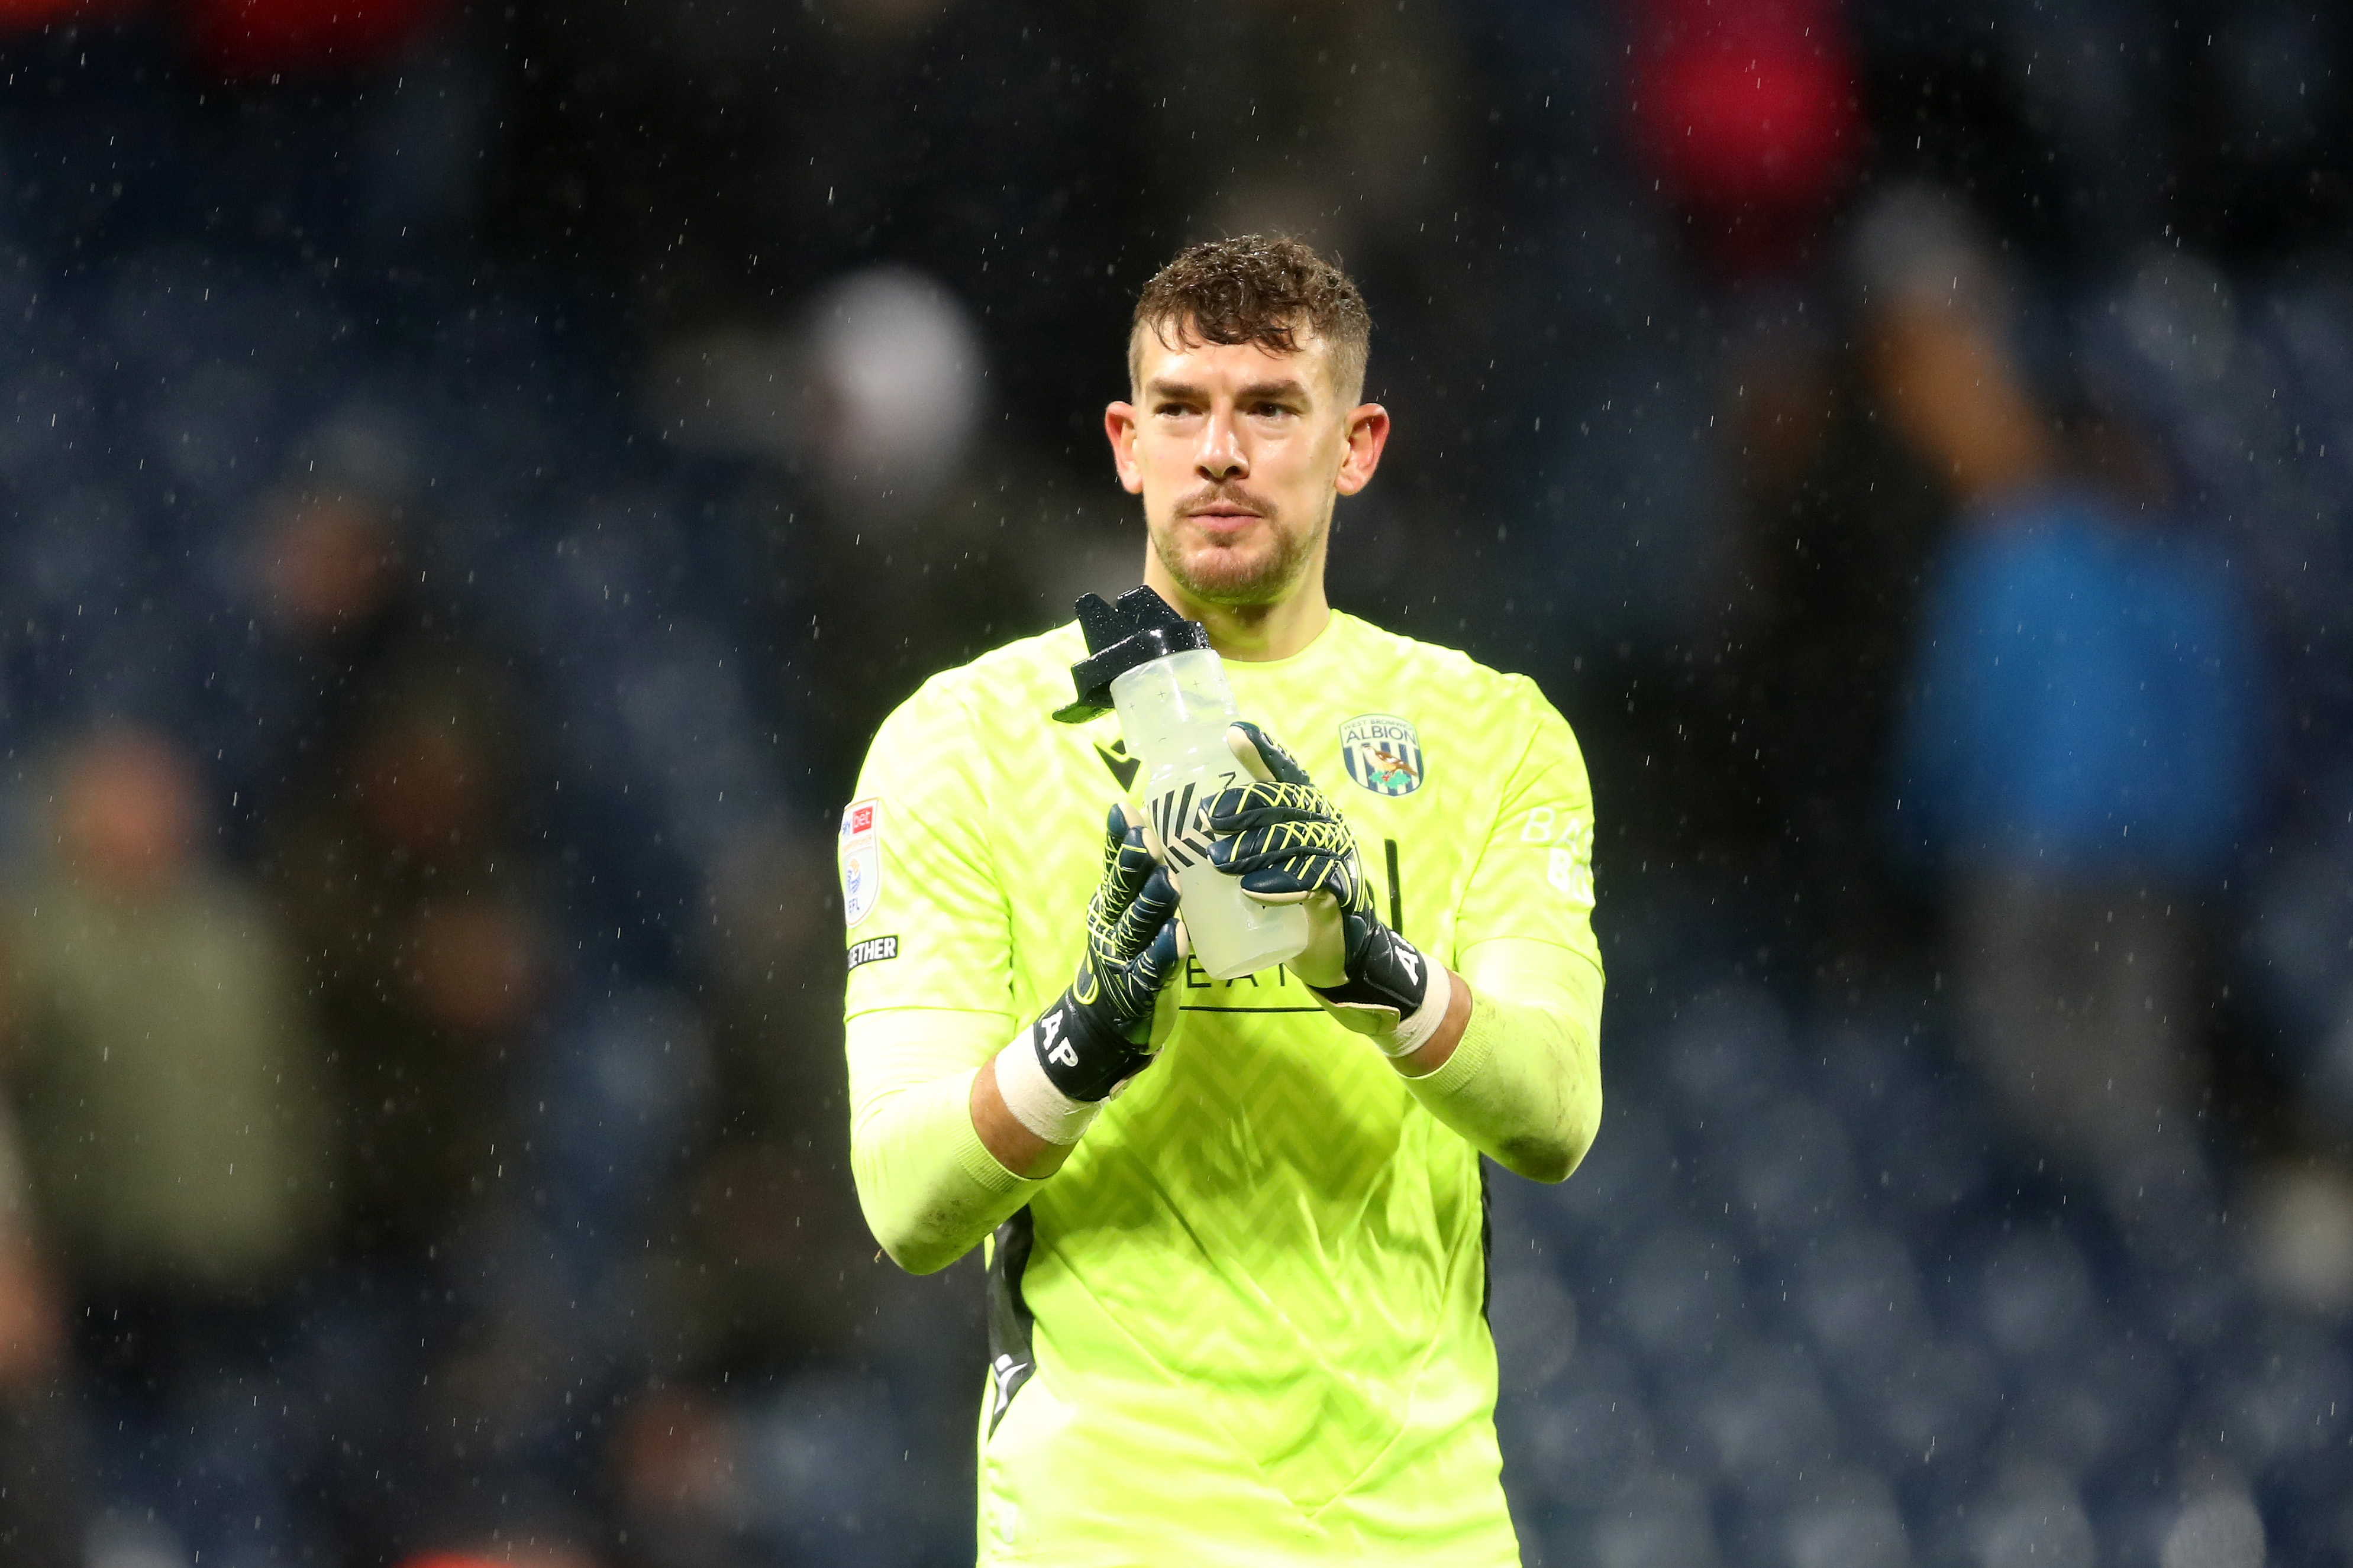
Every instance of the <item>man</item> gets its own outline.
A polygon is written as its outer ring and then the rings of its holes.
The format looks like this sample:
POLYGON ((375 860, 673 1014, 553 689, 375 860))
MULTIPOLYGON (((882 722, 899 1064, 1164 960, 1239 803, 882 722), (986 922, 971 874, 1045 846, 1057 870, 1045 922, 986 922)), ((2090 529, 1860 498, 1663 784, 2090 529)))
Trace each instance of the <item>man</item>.
POLYGON ((1991 1082, 2016 1125, 2060 1162, 2094 1179, 2134 1249, 2174 1247, 2215 1204, 2198 1136, 2205 1065, 2199 1051, 2198 910, 2222 889, 2262 786, 2266 659, 2234 595, 2234 578, 2167 527, 2165 480, 2153 452, 2124 425, 2083 408, 2063 421, 2050 416, 2015 349, 2008 286, 1995 252, 1949 195, 1898 187, 1864 214, 1853 235, 1873 384, 1887 429, 1938 479, 1954 514, 1927 566, 1894 750, 1895 820, 1937 870, 1949 916, 1946 955, 1959 1048, 1991 1082))
POLYGON ((1136 778, 1113 718, 1056 726, 1086 647, 1075 626, 1011 645, 930 681, 881 726, 843 827, 854 1169, 868 1221, 896 1261, 919 1273, 946 1266, 992 1232, 991 1372, 981 1424, 979 1555, 984 1563, 1145 1564, 1402 1562, 1491 1565, 1517 1561, 1492 1421, 1497 1371, 1486 1323, 1482 1152, 1527 1177, 1561 1181, 1581 1159, 1598 1123, 1600 966, 1590 928, 1590 791, 1573 736, 1530 683, 1331 611, 1323 577, 1334 502, 1371 481, 1390 426, 1384 408, 1360 401, 1369 323, 1355 285, 1302 244, 1249 237, 1193 247, 1146 285, 1130 339, 1131 396, 1105 413, 1117 472, 1147 514, 1146 585, 1207 629, 1250 722, 1229 731, 1239 784, 1210 803, 1215 866, 1262 901, 1306 905, 1311 945, 1286 967, 1220 984, 1184 958, 1170 879, 1124 797, 1136 778))
MULTIPOLYGON (((289 940, 259 893, 216 859, 203 807, 207 792, 194 760, 157 732, 112 725, 77 741, 57 759, 39 854, 0 905, 0 1042, 8 1068, 8 1116, 21 1131, 26 1234, 39 1237, 62 1290, 98 1497, 113 1521, 155 1542, 140 1550, 165 1560, 290 1557, 302 1534, 316 1402, 281 1373, 316 1296, 340 1203, 330 1159, 336 1110, 322 1080, 328 1053, 289 940), (293 1418, 257 1419, 246 1412, 291 1405, 293 1418)), ((55 1501, 71 1477, 53 1462, 44 1486, 27 1498, 21 1472, 11 1505, 55 1501)), ((0 1562, 39 1562, 41 1553, 13 1542, 0 1562)))

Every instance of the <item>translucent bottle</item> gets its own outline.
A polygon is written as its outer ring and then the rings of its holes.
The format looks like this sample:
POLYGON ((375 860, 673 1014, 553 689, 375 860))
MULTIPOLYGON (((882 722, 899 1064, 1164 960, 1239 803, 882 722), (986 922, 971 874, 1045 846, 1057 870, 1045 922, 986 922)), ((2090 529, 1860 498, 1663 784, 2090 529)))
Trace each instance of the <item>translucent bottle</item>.
POLYGON ((1271 968, 1294 957, 1305 945, 1309 931, 1303 908, 1263 906, 1243 894, 1239 880, 1208 864, 1208 805, 1222 791, 1248 781, 1226 743, 1226 729, 1240 715, 1219 659, 1199 624, 1184 620, 1149 588, 1137 588, 1110 606, 1092 594, 1079 601, 1079 615, 1088 637, 1091 657, 1072 670, 1081 700, 1055 715, 1065 721, 1084 721, 1110 708, 1117 711, 1126 748, 1145 768, 1145 808, 1166 852, 1193 953, 1210 976, 1224 981, 1271 968))

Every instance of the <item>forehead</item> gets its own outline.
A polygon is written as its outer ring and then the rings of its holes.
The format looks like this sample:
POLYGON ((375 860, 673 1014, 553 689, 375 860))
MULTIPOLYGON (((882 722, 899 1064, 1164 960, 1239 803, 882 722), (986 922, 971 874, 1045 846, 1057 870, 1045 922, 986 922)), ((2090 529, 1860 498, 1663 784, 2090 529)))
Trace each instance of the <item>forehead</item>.
POLYGON ((1131 341, 1131 368, 1138 391, 1156 381, 1212 389, 1231 389, 1288 380, 1301 381, 1316 392, 1331 387, 1331 353, 1325 339, 1303 327, 1293 334, 1298 348, 1291 353, 1277 353, 1255 342, 1227 344, 1177 341, 1173 330, 1165 328, 1157 332, 1146 325, 1136 327, 1131 341))

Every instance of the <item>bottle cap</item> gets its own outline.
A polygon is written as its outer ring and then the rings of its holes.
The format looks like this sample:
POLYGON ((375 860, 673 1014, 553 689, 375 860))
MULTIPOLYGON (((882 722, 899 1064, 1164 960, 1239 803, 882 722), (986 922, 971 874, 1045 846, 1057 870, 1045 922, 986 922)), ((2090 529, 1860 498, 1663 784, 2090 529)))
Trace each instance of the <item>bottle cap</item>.
POLYGON ((1066 723, 1083 723, 1113 709, 1109 687, 1115 678, 1162 657, 1210 647, 1206 629, 1200 623, 1184 619, 1149 586, 1139 586, 1123 595, 1113 605, 1091 593, 1077 599, 1075 606, 1091 657, 1071 668, 1079 700, 1053 713, 1054 720, 1066 723))

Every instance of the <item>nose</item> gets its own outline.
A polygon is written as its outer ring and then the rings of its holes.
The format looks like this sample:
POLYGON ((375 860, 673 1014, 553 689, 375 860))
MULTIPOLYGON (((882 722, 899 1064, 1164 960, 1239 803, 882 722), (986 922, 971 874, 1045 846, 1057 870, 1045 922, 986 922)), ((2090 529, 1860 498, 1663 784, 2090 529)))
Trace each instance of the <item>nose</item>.
POLYGON ((1212 483, 1248 477, 1250 466, 1232 409, 1213 407, 1203 425, 1200 446, 1197 455, 1197 470, 1212 483))

